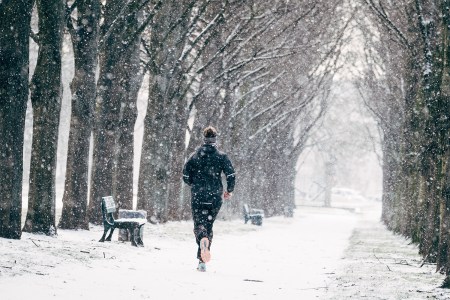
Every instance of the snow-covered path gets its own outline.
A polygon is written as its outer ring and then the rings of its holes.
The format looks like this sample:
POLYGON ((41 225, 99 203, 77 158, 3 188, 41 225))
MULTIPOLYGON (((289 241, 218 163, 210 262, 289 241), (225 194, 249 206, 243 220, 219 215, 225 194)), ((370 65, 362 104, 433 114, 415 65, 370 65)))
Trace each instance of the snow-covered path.
POLYGON ((218 299, 322 299, 333 275, 339 267, 344 251, 357 221, 357 215, 344 210, 316 208, 300 208, 293 219, 279 217, 266 219, 262 227, 244 225, 242 221, 217 221, 214 230, 215 236, 212 247, 212 260, 206 273, 196 271, 195 247, 191 222, 174 222, 163 225, 147 225, 145 232, 145 248, 135 248, 117 241, 102 244, 95 241, 101 236, 100 227, 95 226, 89 232, 83 231, 76 232, 60 230, 57 238, 24 234, 21 241, 0 239, 0 277, 1 299, 77 299, 203 299, 212 297, 218 299))
POLYGON ((436 264, 423 264, 423 259, 418 253, 418 246, 414 244, 408 239, 388 231, 384 225, 379 221, 381 212, 380 204, 360 207, 358 221, 350 239, 350 243, 346 251, 340 267, 336 273, 330 276, 330 283, 327 290, 326 296, 319 299, 369 299, 374 300, 429 299, 450 300, 450 290, 440 288, 445 276, 436 272, 436 264))

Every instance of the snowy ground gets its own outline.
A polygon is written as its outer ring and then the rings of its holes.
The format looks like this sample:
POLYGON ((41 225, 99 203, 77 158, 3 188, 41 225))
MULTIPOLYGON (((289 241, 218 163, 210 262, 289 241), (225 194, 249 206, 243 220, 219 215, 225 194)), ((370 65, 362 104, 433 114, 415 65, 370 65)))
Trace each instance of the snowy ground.
POLYGON ((450 299, 450 290, 438 288, 444 280, 444 276, 435 272, 437 265, 424 264, 421 268, 422 258, 418 254, 418 249, 416 245, 412 245, 408 239, 390 232, 379 222, 380 206, 362 206, 358 213, 359 219, 350 239, 350 244, 345 253, 341 268, 330 278, 331 282, 323 299, 393 299, 450 299))
POLYGON ((262 227, 244 225, 242 221, 217 221, 215 225, 215 237, 212 247, 212 260, 206 273, 196 271, 196 246, 193 239, 192 222, 173 222, 163 225, 145 225, 145 248, 135 248, 126 243, 118 242, 116 233, 112 243, 98 243, 102 228, 94 225, 90 231, 71 231, 59 230, 59 235, 55 238, 24 233, 21 241, 0 239, 0 295, 1 300, 20 299, 125 299, 195 299, 210 297, 217 299, 433 299, 450 299, 446 291, 435 287, 443 280, 442 275, 434 273, 434 267, 426 265, 419 269, 420 258, 417 254, 417 249, 401 237, 394 236, 378 223, 379 208, 363 209, 358 213, 343 209, 299 207, 293 220, 280 217, 265 219, 262 227))

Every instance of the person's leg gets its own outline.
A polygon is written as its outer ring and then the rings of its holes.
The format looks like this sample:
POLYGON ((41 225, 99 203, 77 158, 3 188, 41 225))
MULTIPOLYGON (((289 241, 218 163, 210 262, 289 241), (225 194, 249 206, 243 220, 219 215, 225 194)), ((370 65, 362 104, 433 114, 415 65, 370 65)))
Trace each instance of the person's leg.
POLYGON ((213 224, 221 207, 222 202, 221 198, 221 194, 214 195, 210 195, 207 197, 199 197, 202 196, 198 194, 192 204, 192 210, 194 225, 194 234, 196 238, 196 242, 198 246, 197 253, 197 258, 201 261, 207 260, 205 262, 209 261, 210 257, 209 249, 210 250, 213 234, 213 224), (196 205, 193 203, 212 203, 209 205, 203 205, 205 204, 196 205))
POLYGON ((211 208, 202 212, 206 217, 204 220, 204 226, 206 230, 206 236, 201 237, 200 242, 200 254, 201 258, 204 262, 208 262, 211 258, 210 250, 213 237, 213 225, 221 206, 221 197, 216 197, 215 201, 211 201, 215 204, 211 208))
POLYGON ((197 253, 197 257, 200 261, 201 259, 201 251, 200 242, 202 238, 208 237, 207 226, 207 219, 208 213, 203 209, 199 207, 192 207, 192 211, 194 224, 194 233, 198 247, 197 253))
POLYGON ((194 229, 194 233, 196 238, 196 242, 198 246, 197 254, 197 258, 202 261, 206 259, 208 262, 210 258, 209 250, 210 250, 213 237, 213 225, 218 213, 220 209, 220 205, 210 209, 193 208, 194 229), (206 248, 208 251, 205 252, 206 248), (202 251, 203 253, 203 259, 202 256, 202 251))
POLYGON ((216 218, 220 210, 221 206, 221 201, 217 202, 216 206, 209 210, 207 219, 206 224, 207 238, 208 236, 209 244, 208 249, 212 248, 211 247, 213 236, 213 226, 216 218))

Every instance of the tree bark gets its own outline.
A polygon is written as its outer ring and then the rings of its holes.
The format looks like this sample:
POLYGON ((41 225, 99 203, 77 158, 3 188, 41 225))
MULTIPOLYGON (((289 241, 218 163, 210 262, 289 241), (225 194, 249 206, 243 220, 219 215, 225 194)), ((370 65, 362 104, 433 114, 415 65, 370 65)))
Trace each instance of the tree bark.
POLYGON ((62 94, 61 73, 61 55, 64 21, 64 4, 63 0, 53 1, 46 1, 38 0, 37 5, 39 17, 39 52, 37 64, 31 83, 31 100, 33 108, 33 137, 31 161, 28 212, 23 230, 29 232, 40 232, 49 235, 56 235, 55 218, 55 180, 58 133, 62 94))
POLYGON ((72 109, 66 173, 62 215, 58 227, 65 229, 89 229, 87 215, 88 193, 88 173, 90 138, 92 130, 94 107, 96 92, 96 83, 98 32, 100 9, 100 2, 96 0, 77 1, 77 28, 69 30, 71 34, 75 60, 75 74, 71 84, 72 98, 72 109))
POLYGON ((185 138, 187 122, 187 99, 180 93, 186 88, 185 73, 183 62, 179 60, 183 51, 187 37, 187 26, 190 14, 182 15, 185 10, 189 11, 193 1, 168 1, 163 5, 152 29, 150 42, 151 50, 151 64, 149 80, 149 102, 144 123, 144 136, 140 167, 138 195, 138 208, 147 210, 148 217, 162 222, 179 218, 181 198, 181 174, 185 155, 185 138), (172 31, 166 31, 173 26, 172 31))
MULTIPOLYGON (((117 169, 114 183, 116 199, 119 206, 124 209, 133 209, 133 178, 134 156, 134 129, 137 117, 137 101, 138 93, 142 83, 143 77, 140 66, 140 49, 141 35, 139 34, 135 39, 129 42, 127 48, 123 54, 122 63, 123 66, 120 71, 120 81, 122 84, 124 92, 124 97, 121 104, 119 132, 117 142, 117 152, 116 156, 117 162, 117 169)), ((138 26, 138 11, 127 18, 126 32, 125 37, 133 35, 136 31, 138 26)))
POLYGON ((129 16, 116 21, 118 15, 127 2, 123 0, 108 1, 105 7, 103 30, 103 42, 100 53, 100 72, 98 81, 94 131, 94 141, 92 173, 89 209, 89 221, 95 224, 101 224, 101 197, 111 195, 117 198, 118 208, 131 208, 132 204, 133 161, 134 125, 136 118, 136 100, 140 79, 137 55, 139 41, 139 35, 133 38, 136 32, 138 10, 131 6, 129 16))
POLYGON ((24 132, 26 109, 28 97, 29 67, 29 41, 31 16, 33 0, 15 2, 11 1, 0 3, 0 142, 0 237, 15 239, 20 239, 21 235, 23 155, 24 132))

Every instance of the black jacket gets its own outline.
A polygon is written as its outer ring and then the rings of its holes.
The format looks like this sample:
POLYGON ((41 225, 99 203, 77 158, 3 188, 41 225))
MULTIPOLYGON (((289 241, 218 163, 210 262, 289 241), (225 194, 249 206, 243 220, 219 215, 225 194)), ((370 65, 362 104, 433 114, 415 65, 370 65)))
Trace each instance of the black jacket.
POLYGON ((227 183, 227 192, 233 192, 235 183, 235 172, 231 162, 226 154, 219 151, 214 144, 205 144, 191 154, 184 167, 183 172, 183 179, 185 183, 191 186, 192 196, 193 203, 206 201, 210 203, 209 198, 215 198, 220 199, 215 201, 221 201, 221 196, 223 191, 221 176, 222 172, 225 174, 227 183))

